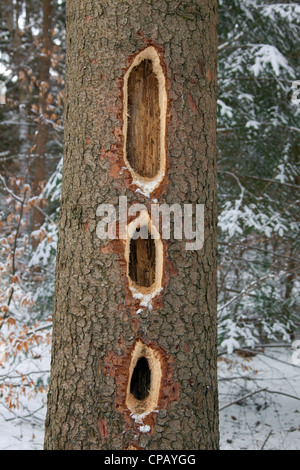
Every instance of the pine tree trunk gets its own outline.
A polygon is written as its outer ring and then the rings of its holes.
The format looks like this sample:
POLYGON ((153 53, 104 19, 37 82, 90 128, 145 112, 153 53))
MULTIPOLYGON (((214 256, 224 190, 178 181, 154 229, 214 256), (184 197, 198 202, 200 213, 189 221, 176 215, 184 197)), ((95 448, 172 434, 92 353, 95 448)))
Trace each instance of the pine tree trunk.
MULTIPOLYGON (((68 0, 67 5, 67 54, 65 124, 65 145, 59 245, 57 258, 51 376, 45 434, 45 449, 218 449, 218 423, 216 310, 217 298, 216 265, 217 243, 216 156, 217 1, 193 0, 178 2, 129 0, 125 2, 114 0, 68 0), (103 203, 117 205, 119 196, 127 196, 129 205, 137 201, 149 207, 154 198, 161 204, 204 204, 205 240, 203 249, 186 251, 185 241, 172 238, 150 246, 136 243, 134 250, 152 256, 153 246, 157 248, 154 264, 162 263, 161 291, 153 298, 152 308, 143 306, 133 295, 130 283, 141 282, 127 265, 139 256, 126 257, 126 240, 100 240, 97 236, 97 207, 103 203), (142 194, 124 159, 124 77, 138 54, 147 48, 156 50, 165 79, 167 99, 166 146, 166 172, 150 197, 142 194)), ((136 76, 151 76, 143 89, 151 95, 153 87, 151 72, 136 70, 136 76)), ((150 273, 141 277, 151 284, 152 269, 150 273)), ((128 119, 131 126, 134 113, 129 110, 128 119)), ((156 120, 154 111, 147 117, 156 120)))

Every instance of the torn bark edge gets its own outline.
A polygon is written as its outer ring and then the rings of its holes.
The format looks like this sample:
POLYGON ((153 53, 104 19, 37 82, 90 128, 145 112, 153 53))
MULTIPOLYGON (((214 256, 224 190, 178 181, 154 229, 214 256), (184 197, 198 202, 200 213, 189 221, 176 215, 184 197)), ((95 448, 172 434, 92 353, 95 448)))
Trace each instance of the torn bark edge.
POLYGON ((134 298, 139 298, 147 302, 147 298, 152 305, 152 300, 159 295, 162 289, 162 282, 164 267, 164 249, 161 237, 156 227, 152 222, 148 212, 143 210, 138 217, 134 218, 127 226, 127 237, 125 247, 126 272, 130 290, 134 298), (148 229, 148 237, 151 237, 155 246, 155 276, 153 284, 149 287, 139 286, 130 276, 130 251, 132 238, 136 229, 146 225, 148 229))
POLYGON ((110 175, 117 180, 121 179, 125 187, 137 193, 141 192, 146 197, 157 199, 164 193, 166 193, 167 187, 169 182, 168 178, 169 162, 167 149, 168 135, 168 129, 171 118, 171 104, 169 96, 170 82, 167 75, 167 69, 164 60, 164 51, 163 47, 156 44, 150 40, 145 40, 145 46, 141 49, 127 58, 127 64, 123 71, 122 78, 118 78, 117 81, 119 91, 118 110, 114 108, 106 111, 117 113, 117 117, 121 123, 121 127, 116 127, 113 132, 116 142, 111 145, 110 149, 106 150, 103 147, 99 156, 99 160, 109 159, 110 163, 110 175), (165 147, 164 152, 165 157, 164 168, 164 176, 161 183, 147 194, 143 193, 138 185, 134 183, 134 179, 132 174, 125 162, 124 148, 125 142, 123 131, 124 123, 124 81, 126 74, 129 70, 137 56, 149 47, 153 47, 156 51, 165 80, 165 89, 167 100, 165 123, 165 136, 164 143, 165 147))
POLYGON ((138 445, 138 444, 134 442, 130 442, 123 450, 145 450, 145 449, 139 446, 138 445))
POLYGON ((160 347, 155 341, 150 341, 144 338, 136 337, 133 345, 125 348, 123 355, 116 354, 114 351, 109 351, 103 361, 103 371, 104 375, 113 377, 116 383, 116 387, 115 407, 117 412, 124 414, 125 430, 134 429, 140 435, 143 431, 140 429, 141 425, 149 427, 149 433, 153 435, 155 428, 155 423, 157 414, 160 409, 166 409, 169 404, 179 400, 180 392, 180 387, 178 383, 173 380, 175 365, 175 361, 173 356, 167 354, 165 350, 160 347), (161 381, 156 408, 143 417, 142 422, 136 422, 132 415, 132 411, 127 408, 126 397, 127 397, 128 385, 130 378, 130 368, 132 359, 132 355, 140 341, 147 347, 153 350, 159 359, 161 367, 161 381))
MULTIPOLYGON (((112 252, 118 255, 120 268, 120 279, 124 282, 125 304, 121 304, 119 307, 119 311, 126 316, 128 309, 131 315, 135 315, 141 307, 140 303, 140 299, 134 297, 130 284, 130 281, 128 277, 128 262, 126 256, 126 246, 127 240, 119 239, 119 225, 117 222, 116 233, 116 239, 108 241, 108 243, 102 245, 100 249, 102 255, 107 255, 112 252)), ((163 307, 163 293, 171 277, 176 276, 178 272, 172 260, 167 255, 167 243, 161 239, 161 234, 155 224, 152 222, 150 213, 149 217, 149 221, 157 231, 160 237, 163 262, 162 260, 163 268, 161 274, 160 282, 161 292, 158 292, 151 300, 151 310, 155 310, 163 307)), ((129 226, 137 217, 128 217, 127 226, 129 226)))
POLYGON ((97 424, 99 431, 101 439, 102 442, 105 438, 106 438, 108 434, 108 430, 107 421, 106 419, 99 418, 97 422, 97 424))
POLYGON ((166 120, 168 104, 168 99, 165 73, 162 67, 163 59, 159 55, 156 48, 152 46, 148 46, 139 51, 134 57, 126 71, 123 77, 123 117, 122 121, 123 125, 123 155, 125 164, 131 173, 134 184, 138 186, 140 191, 149 197, 152 192, 159 186, 164 178, 166 170, 166 154, 167 150, 166 139, 166 120), (128 85, 131 75, 136 67, 140 65, 145 60, 151 61, 153 72, 156 78, 158 86, 159 125, 160 138, 159 151, 159 171, 152 177, 147 177, 137 172, 128 159, 127 156, 128 122, 128 102, 129 96, 128 85))

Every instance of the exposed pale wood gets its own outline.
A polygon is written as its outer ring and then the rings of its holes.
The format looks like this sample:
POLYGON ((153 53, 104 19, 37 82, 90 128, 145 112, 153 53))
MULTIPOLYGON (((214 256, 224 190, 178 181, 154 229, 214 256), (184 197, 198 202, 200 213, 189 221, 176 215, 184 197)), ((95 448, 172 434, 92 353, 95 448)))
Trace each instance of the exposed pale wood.
POLYGON ((132 239, 130 243, 130 254, 129 275, 132 281, 134 281, 138 286, 145 287, 150 287, 154 284, 155 280, 155 270, 156 252, 155 241, 150 238, 144 239, 139 238, 136 240, 132 239))
POLYGON ((129 377, 126 398, 126 406, 137 416, 144 413, 148 413, 156 408, 158 401, 161 385, 162 374, 161 361, 159 352, 143 343, 140 339, 136 344, 132 352, 131 362, 129 368, 129 377), (149 371, 145 374, 140 371, 139 376, 135 376, 136 367, 141 359, 147 361, 149 371), (138 387, 132 387, 133 379, 136 383, 138 379, 140 382, 138 387))
POLYGON ((131 71, 128 81, 128 117, 127 140, 126 152, 128 161, 133 169, 141 176, 147 178, 154 178, 159 171, 160 167, 160 118, 159 95, 159 85, 156 75, 153 71, 152 60, 145 59, 131 71))

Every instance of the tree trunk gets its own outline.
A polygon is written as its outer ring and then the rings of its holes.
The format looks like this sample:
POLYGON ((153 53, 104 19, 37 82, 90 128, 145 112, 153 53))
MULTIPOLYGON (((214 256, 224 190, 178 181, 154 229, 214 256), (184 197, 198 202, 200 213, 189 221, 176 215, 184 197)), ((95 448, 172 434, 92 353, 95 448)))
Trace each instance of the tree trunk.
MULTIPOLYGON (((115 0, 68 0, 67 5, 67 54, 65 122, 65 144, 62 199, 56 277, 51 376, 45 434, 45 449, 192 449, 218 449, 217 346, 216 312, 217 308, 216 256, 217 250, 216 151, 217 0, 205 0, 178 2, 129 0, 125 3, 115 0), (204 248, 186 251, 186 241, 175 238, 171 229, 171 240, 158 239, 135 242, 129 239, 102 240, 97 237, 97 207, 104 203, 117 207, 120 196, 127 196, 128 206, 135 202, 143 203, 150 212, 150 204, 157 200, 161 204, 203 204, 205 221, 204 248), (138 159, 142 148, 141 132, 144 136, 144 145, 153 145, 156 155, 150 163, 138 159), (160 132, 155 127, 159 115, 160 132)), ((142 215, 138 217, 128 216, 128 223, 137 231, 146 224, 152 233, 157 232, 154 222, 142 215)), ((117 233, 121 234, 121 221, 117 233)))

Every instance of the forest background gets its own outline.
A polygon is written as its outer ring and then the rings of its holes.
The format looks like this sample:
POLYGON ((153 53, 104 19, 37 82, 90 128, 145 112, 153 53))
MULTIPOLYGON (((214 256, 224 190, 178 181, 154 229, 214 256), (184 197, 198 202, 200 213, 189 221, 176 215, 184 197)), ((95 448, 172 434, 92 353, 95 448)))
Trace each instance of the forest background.
MULTIPOLYGON (((218 158, 219 254, 218 269, 219 375, 221 448, 300 448, 299 405, 300 363, 297 351, 299 334, 299 143, 300 93, 300 6, 297 2, 257 0, 219 0, 218 158)), ((49 379, 54 278, 62 175, 65 33, 65 2, 61 0, 0 0, 0 274, 0 448, 42 449, 46 396, 49 379)), ((176 0, 179 15, 183 3, 176 0)))

